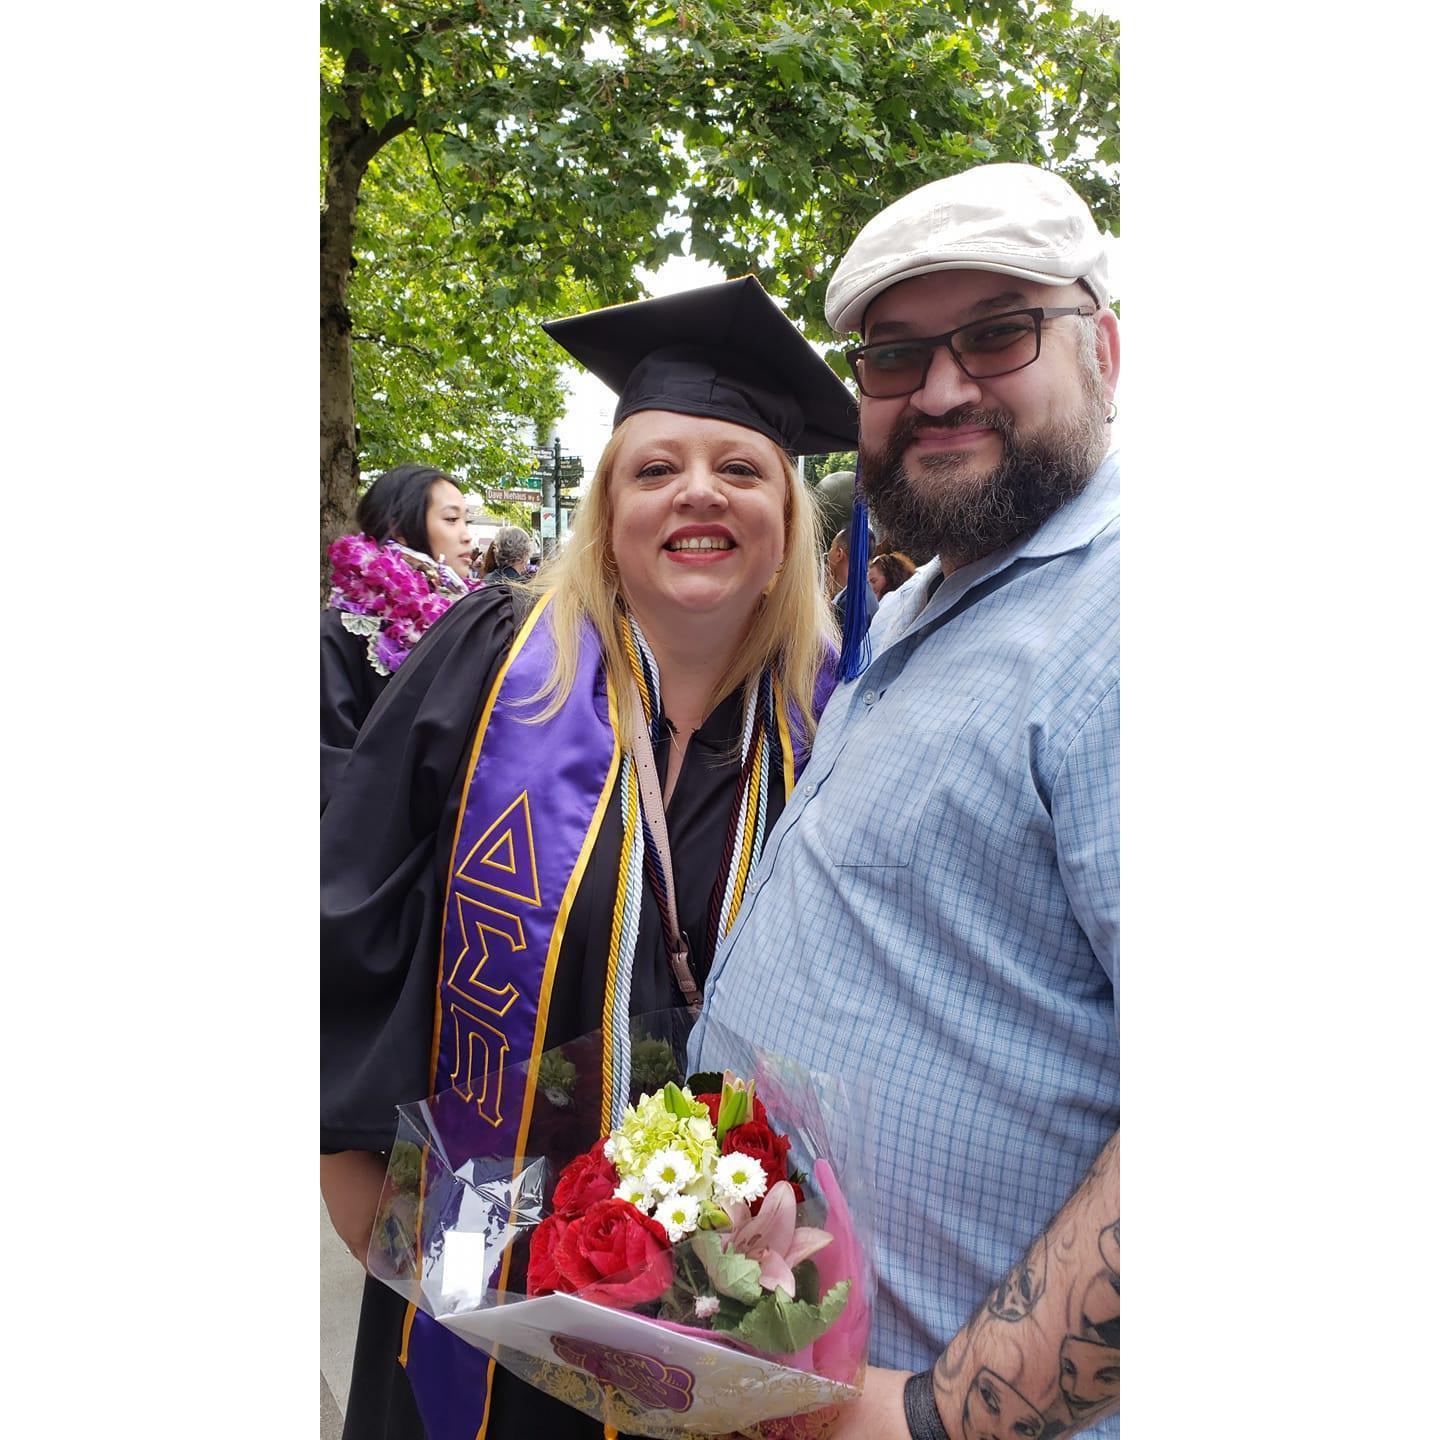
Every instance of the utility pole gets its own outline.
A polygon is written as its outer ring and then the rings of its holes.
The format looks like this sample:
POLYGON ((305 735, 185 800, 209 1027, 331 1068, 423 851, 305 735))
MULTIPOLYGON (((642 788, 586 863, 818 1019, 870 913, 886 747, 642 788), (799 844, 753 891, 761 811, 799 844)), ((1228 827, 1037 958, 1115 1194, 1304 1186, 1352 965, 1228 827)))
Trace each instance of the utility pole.
POLYGON ((549 487, 549 506, 552 517, 552 534, 548 537, 544 537, 542 529, 542 558, 549 558, 558 546, 558 515, 561 486, 561 443, 557 432, 553 439, 553 465, 549 487))

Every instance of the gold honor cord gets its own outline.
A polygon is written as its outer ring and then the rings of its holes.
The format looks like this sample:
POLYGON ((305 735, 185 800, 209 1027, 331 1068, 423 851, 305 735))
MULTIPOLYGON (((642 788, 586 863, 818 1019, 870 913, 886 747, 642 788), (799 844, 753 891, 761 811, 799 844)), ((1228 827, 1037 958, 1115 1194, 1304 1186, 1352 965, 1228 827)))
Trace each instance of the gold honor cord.
POLYGON ((653 724, 653 717, 650 689, 635 639, 633 625, 628 614, 622 614, 621 635, 636 687, 640 695, 647 727, 653 724))
POLYGON ((752 857, 756 845, 760 804, 760 787, 767 777, 769 766, 769 737, 763 737, 749 783, 740 851, 738 855, 734 891, 729 912, 723 919, 721 936, 726 935, 732 927, 742 905, 752 857))

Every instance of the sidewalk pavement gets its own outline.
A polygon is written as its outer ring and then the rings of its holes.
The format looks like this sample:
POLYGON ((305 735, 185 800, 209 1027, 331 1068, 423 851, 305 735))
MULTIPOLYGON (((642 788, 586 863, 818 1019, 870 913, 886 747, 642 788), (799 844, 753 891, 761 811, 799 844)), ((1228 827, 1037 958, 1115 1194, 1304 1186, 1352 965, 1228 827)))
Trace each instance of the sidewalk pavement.
POLYGON ((354 1339, 357 1327, 364 1272, 334 1232, 322 1200, 320 1208, 320 1280, 321 1440, 339 1440, 350 1384, 354 1339))

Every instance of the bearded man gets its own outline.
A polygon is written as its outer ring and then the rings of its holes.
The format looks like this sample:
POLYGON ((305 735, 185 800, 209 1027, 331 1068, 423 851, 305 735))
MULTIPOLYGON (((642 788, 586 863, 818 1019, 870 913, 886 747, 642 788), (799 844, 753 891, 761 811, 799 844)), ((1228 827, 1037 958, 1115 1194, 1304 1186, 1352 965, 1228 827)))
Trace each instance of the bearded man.
POLYGON ((803 779, 758 864, 754 889, 709 977, 699 1065, 722 1066, 725 1028, 823 1073, 868 1081, 877 1172, 851 1178, 873 1196, 877 1290, 864 1395, 843 1414, 839 1436, 966 1440, 992 1435, 1118 1435, 1118 994, 1119 460, 1108 444, 1120 348, 1102 240, 1084 201, 1058 176, 1024 165, 981 166, 914 191, 874 217, 841 261, 827 292, 827 317, 838 333, 862 333, 849 358, 860 389, 860 489, 894 548, 933 556, 876 616, 866 657, 847 653, 803 779))

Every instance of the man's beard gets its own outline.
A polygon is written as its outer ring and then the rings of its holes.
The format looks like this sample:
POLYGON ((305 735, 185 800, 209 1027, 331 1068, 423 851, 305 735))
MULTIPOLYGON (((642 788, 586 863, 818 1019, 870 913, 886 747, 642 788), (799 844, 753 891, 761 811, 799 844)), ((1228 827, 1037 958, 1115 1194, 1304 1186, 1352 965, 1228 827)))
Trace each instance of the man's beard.
POLYGON ((1022 438, 1008 412, 962 406, 940 417, 907 414, 879 449, 861 448, 863 495, 888 545, 921 564, 935 554, 956 567, 981 558, 1036 528, 1087 486, 1107 450, 1104 394, 1097 377, 1085 376, 1083 401, 1072 416, 1022 438), (980 424, 994 430, 1002 445, 1002 459, 987 473, 977 473, 974 457, 963 453, 938 453, 916 457, 928 480, 922 492, 906 475, 905 450, 921 428, 956 428, 980 424))

